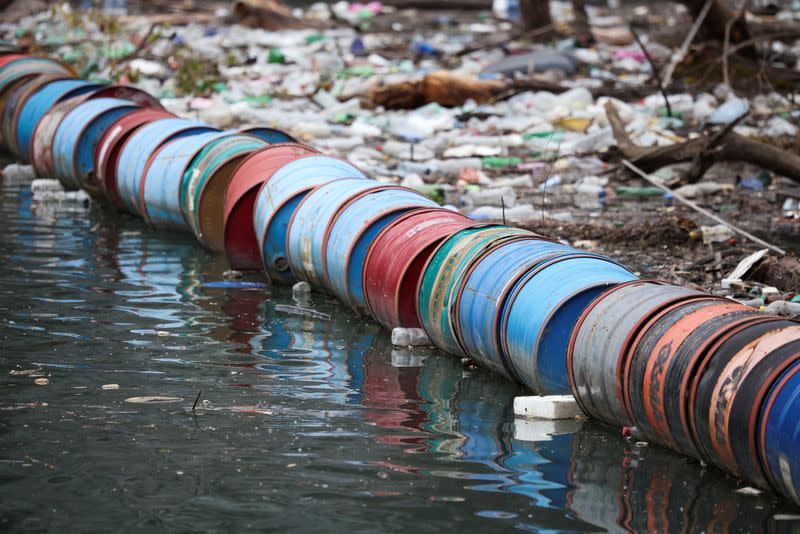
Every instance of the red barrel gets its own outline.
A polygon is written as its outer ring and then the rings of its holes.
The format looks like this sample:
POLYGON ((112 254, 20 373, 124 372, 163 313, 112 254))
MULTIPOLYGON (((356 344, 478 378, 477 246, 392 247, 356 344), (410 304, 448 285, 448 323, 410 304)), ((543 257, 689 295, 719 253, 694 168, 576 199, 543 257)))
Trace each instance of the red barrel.
POLYGON ((109 128, 101 138, 96 148, 94 158, 95 162, 94 169, 101 190, 112 205, 122 210, 123 206, 119 198, 116 181, 116 171, 120 153, 124 143, 137 128, 152 121, 173 116, 173 114, 161 109, 143 109, 128 114, 122 117, 113 124, 109 128))
POLYGON ((438 244, 449 235, 472 224, 472 220, 452 210, 432 208, 410 212, 398 218, 381 231, 368 249, 362 274, 364 293, 369 311, 388 330, 398 326, 411 327, 422 327, 416 309, 416 289, 424 266, 438 244))
POLYGON ((262 150, 253 153, 242 161, 234 172, 227 186, 224 203, 225 251, 231 268, 239 270, 262 270, 262 261, 253 221, 255 201, 260 186, 271 177, 274 172, 287 162, 303 155, 318 152, 307 145, 291 143, 268 145, 262 150))

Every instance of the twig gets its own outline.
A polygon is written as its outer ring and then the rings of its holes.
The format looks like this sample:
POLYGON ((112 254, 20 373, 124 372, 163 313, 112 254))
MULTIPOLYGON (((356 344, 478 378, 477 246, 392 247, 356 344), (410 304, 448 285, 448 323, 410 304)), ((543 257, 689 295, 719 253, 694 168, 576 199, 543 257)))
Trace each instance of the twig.
POLYGON ((727 22, 725 27, 724 34, 722 64, 723 83, 728 87, 731 87, 728 66, 728 57, 729 59, 728 51, 730 47, 730 36, 733 25, 739 18, 741 16, 741 12, 744 7, 746 0, 740 0, 736 10, 727 22))
POLYGON ((781 255, 786 255, 786 251, 759 238, 723 219, 669 188, 626 159, 622 159, 621 163, 630 170, 654 186, 671 195, 677 200, 705 216, 727 227, 734 232, 781 255))
POLYGON ((666 92, 660 76, 659 70, 649 52, 632 26, 628 27, 635 40, 643 52, 653 71, 653 76, 664 99, 668 117, 672 117, 672 109, 666 92))
POLYGON ((192 407, 192 412, 195 413, 195 410, 198 403, 200 399, 202 393, 202 389, 199 390, 201 391, 199 391, 192 407))
POLYGON ((120 73, 125 65, 126 65, 131 61, 139 56, 145 48, 149 45, 148 41, 156 29, 160 26, 160 22, 155 22, 150 25, 148 30, 134 51, 118 64, 115 67, 112 73, 112 77, 113 77, 120 73))
POLYGON ((676 67, 684 58, 689 48, 712 5, 714 0, 707 0, 685 39, 677 55, 673 56, 672 60, 669 64, 665 72, 663 83, 665 88, 669 87, 676 67))

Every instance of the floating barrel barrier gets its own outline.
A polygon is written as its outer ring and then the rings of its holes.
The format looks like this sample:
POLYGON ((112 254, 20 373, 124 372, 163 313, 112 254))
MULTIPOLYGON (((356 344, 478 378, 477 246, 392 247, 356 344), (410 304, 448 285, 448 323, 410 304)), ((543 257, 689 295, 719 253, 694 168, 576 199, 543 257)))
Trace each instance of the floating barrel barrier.
POLYGON ((258 237, 260 228, 256 222, 257 216, 256 210, 265 208, 262 202, 257 201, 260 189, 269 181, 275 172, 288 162, 308 154, 317 154, 317 150, 302 144, 290 143, 282 143, 268 146, 243 159, 232 175, 225 192, 223 208, 223 216, 225 251, 231 268, 243 270, 257 270, 265 268, 261 258, 261 250, 258 237))
POLYGON ((200 242, 214 251, 224 252, 224 205, 225 191, 234 172, 243 159, 252 153, 265 147, 267 142, 247 134, 231 134, 208 143, 197 156, 190 167, 184 174, 181 182, 180 203, 188 224, 200 242))
POLYGON ((97 98, 81 103, 64 116, 57 129, 53 141, 53 168, 55 175, 67 189, 83 188, 89 190, 100 191, 95 183, 90 183, 90 177, 94 168, 94 153, 98 142, 109 126, 122 116, 139 108, 130 100, 111 98, 97 98))
MULTIPOLYGON (((586 414, 615 425, 637 425, 648 439, 712 464, 762 487, 768 485, 800 506, 800 426, 795 415, 800 406, 800 324, 764 314, 722 298, 658 282, 642 281, 608 258, 580 252, 535 234, 499 225, 478 225, 458 213, 441 209, 416 192, 370 180, 348 161, 323 155, 275 129, 257 126, 228 133, 168 114, 152 96, 132 87, 98 85, 72 78, 72 71, 54 61, 6 51, 0 42, 0 142, 23 160, 30 159, 39 177, 59 176, 69 187, 100 188, 112 204, 143 216, 156 227, 189 227, 203 244, 225 252, 233 269, 263 269, 274 283, 290 283, 298 277, 323 286, 357 309, 368 311, 385 326, 422 326, 438 348, 463 356, 543 394, 572 392, 586 414)), ((698 494, 659 478, 643 487, 625 475, 626 495, 662 494, 684 506, 698 499, 698 494)), ((502 450, 466 440, 454 445, 460 452, 502 450)), ((672 524, 649 512, 645 524, 658 530, 669 530, 672 524)), ((508 410, 509 400, 492 398, 484 407, 508 410)), ((628 517, 602 524, 637 525, 628 517)), ((434 409, 446 419, 447 406, 434 409)))
POLYGON ((43 87, 56 81, 73 80, 70 75, 61 73, 36 75, 16 86, 10 93, 2 109, 2 116, 0 120, 2 129, 2 139, 7 149, 17 157, 21 156, 17 138, 17 127, 22 110, 27 100, 33 95, 39 92, 43 87))
POLYGON ((569 341, 574 324, 592 300, 612 285, 636 279, 635 275, 612 260, 598 255, 576 253, 571 255, 562 255, 538 265, 521 279, 510 293, 502 315, 501 332, 502 349, 507 355, 512 368, 521 382, 538 393, 561 395, 570 393, 566 357, 569 341))
POLYGON ((226 132, 205 132, 172 140, 163 145, 153 153, 146 165, 139 191, 139 211, 146 222, 156 227, 183 229, 189 229, 180 202, 181 185, 184 174, 190 167, 194 159, 208 143, 230 134, 226 132))
POLYGON ((667 416, 667 402, 681 400, 674 396, 678 393, 667 389, 667 372, 684 347, 684 342, 689 341, 686 348, 689 353, 698 339, 686 340, 693 332, 707 336, 712 335, 727 323, 737 324, 739 320, 758 314, 756 310, 723 298, 707 296, 705 298, 692 300, 668 308, 652 321, 633 344, 627 364, 627 398, 630 408, 630 415, 637 427, 649 440, 675 449, 680 447, 691 450, 691 443, 680 427, 680 418, 671 420, 667 416))
MULTIPOLYGON (((366 178, 358 168, 346 161, 339 158, 309 153, 284 154, 285 149, 280 149, 281 156, 269 156, 269 160, 283 160, 277 167, 272 167, 256 196, 252 224, 255 230, 262 264, 269 278, 275 283, 292 283, 297 280, 290 270, 287 259, 286 240, 289 221, 297 206, 312 188, 338 178, 366 178)), ((272 152, 277 149, 269 148, 264 153, 272 152)))
POLYGON ((16 141, 19 155, 23 161, 30 161, 31 153, 31 147, 34 131, 41 118, 55 105, 61 101, 99 89, 100 85, 83 80, 59 80, 51 82, 42 87, 21 102, 16 123, 16 141))
POLYGON ((455 233, 439 244, 424 266, 417 291, 417 310, 420 321, 430 340, 438 347, 448 352, 466 357, 457 341, 450 311, 457 291, 465 271, 472 261, 491 245, 520 236, 535 236, 531 232, 499 225, 475 225, 455 233))
POLYGON ((366 254, 362 276, 362 283, 367 309, 384 327, 390 330, 395 327, 421 327, 417 312, 415 295, 424 266, 437 244, 453 233, 473 224, 472 220, 454 211, 439 208, 413 210, 392 221, 375 237, 366 254))
POLYGON ((94 170, 100 189, 108 201, 116 208, 123 209, 117 188, 117 167, 122 147, 127 139, 135 130, 144 125, 159 119, 174 117, 171 113, 160 109, 140 109, 122 116, 109 127, 103 135, 97 145, 94 156, 94 170))
POLYGON ((145 171, 150 157, 161 145, 177 138, 211 132, 218 130, 199 122, 176 118, 165 118, 140 127, 126 140, 121 148, 116 172, 117 182, 117 190, 121 205, 125 210, 137 215, 141 215, 140 208, 141 204, 140 193, 145 171))
POLYGON ((287 261, 296 278, 321 286, 325 278, 324 252, 326 229, 337 212, 342 206, 364 192, 381 190, 384 186, 379 182, 358 177, 352 177, 333 180, 313 189, 300 201, 290 219, 286 236, 287 261))
POLYGON ((713 346, 698 369, 695 382, 689 393, 691 416, 690 424, 696 446, 704 460, 737 476, 743 476, 760 486, 766 486, 766 478, 756 457, 749 454, 737 454, 733 450, 750 449, 754 454, 757 425, 740 427, 742 422, 733 411, 734 406, 743 406, 757 415, 770 388, 780 374, 795 362, 800 354, 800 326, 791 321, 775 320, 745 326, 732 332, 713 346), (759 378, 772 377, 769 383, 759 382, 759 378))
POLYGON ((797 415, 800 411, 800 363, 796 362, 790 366, 776 382, 764 402, 760 415, 758 443, 759 459, 772 488, 781 494, 790 498, 796 505, 800 506, 800 495, 797 483, 800 478, 800 419, 797 415))
POLYGON ((322 251, 324 283, 336 296, 359 312, 366 312, 366 302, 363 289, 362 278, 368 248, 381 230, 402 214, 414 209, 438 207, 438 204, 416 191, 396 186, 385 186, 379 190, 366 191, 341 206, 336 214, 327 222, 322 251))
POLYGON ((504 306, 511 290, 518 281, 537 265, 553 257, 574 252, 572 248, 548 239, 531 236, 520 236, 510 240, 503 241, 489 247, 466 268, 462 283, 458 289, 451 312, 457 340, 464 354, 468 354, 479 364, 510 380, 516 380, 507 358, 501 348, 501 317, 504 306))

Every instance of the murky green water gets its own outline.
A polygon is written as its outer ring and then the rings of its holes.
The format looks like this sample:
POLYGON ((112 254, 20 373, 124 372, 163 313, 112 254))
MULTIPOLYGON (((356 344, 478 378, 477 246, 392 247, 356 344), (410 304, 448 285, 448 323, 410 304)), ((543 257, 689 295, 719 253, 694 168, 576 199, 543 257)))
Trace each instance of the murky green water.
POLYGON ((709 532, 786 530, 799 524, 782 515, 797 513, 769 496, 752 497, 735 493, 737 485, 714 471, 652 447, 639 447, 592 423, 536 423, 515 419, 510 409, 516 387, 437 351, 395 351, 374 324, 360 320, 332 300, 315 295, 307 305, 331 317, 314 319, 289 313, 282 306, 295 304, 285 290, 207 287, 222 280, 224 263, 189 240, 157 234, 132 219, 101 210, 46 209, 31 202, 27 184, 3 183, 0 196, 0 524, 3 531, 23 529, 85 531, 105 529, 190 531, 235 530, 342 532, 485 532, 495 528, 534 531, 612 530, 709 532), (174 402, 135 404, 125 399, 150 396, 176 397, 174 402), (48 385, 36 385, 35 379, 48 378, 48 385), (195 414, 191 405, 202 390, 195 414))

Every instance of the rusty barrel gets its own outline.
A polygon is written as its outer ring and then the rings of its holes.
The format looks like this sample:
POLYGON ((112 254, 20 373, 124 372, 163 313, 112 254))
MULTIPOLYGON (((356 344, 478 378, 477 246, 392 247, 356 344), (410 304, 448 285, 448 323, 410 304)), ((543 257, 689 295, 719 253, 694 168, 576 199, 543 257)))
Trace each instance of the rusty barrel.
POLYGON ((155 227, 190 230, 180 202, 181 185, 185 173, 190 169, 195 157, 210 143, 231 133, 219 132, 206 132, 174 139, 164 144, 152 154, 146 165, 139 193, 139 209, 145 221, 155 227))
POLYGON ((273 170, 258 192, 252 221, 264 269, 273 283, 292 283, 297 280, 289 268, 287 258, 286 239, 289 220, 297 206, 312 188, 335 179, 354 177, 367 178, 356 166, 342 159, 313 153, 297 154, 282 162, 279 167, 273 170))
POLYGON ((95 150, 94 159, 94 168, 97 181, 101 191, 109 202, 118 209, 123 209, 117 188, 117 167, 121 150, 125 142, 135 130, 144 125, 159 119, 174 117, 171 113, 158 109, 139 109, 121 117, 108 128, 99 141, 95 150))
POLYGON ((771 388, 769 394, 765 400, 760 414, 758 444, 759 457, 770 485, 777 492, 800 506, 800 419, 798 415, 800 411, 800 362, 796 362, 785 371, 771 388))
POLYGON ((776 319, 771 321, 761 322, 735 330, 716 342, 699 366, 689 396, 691 415, 690 425, 697 448, 705 461, 762 487, 767 485, 766 476, 759 460, 756 448, 759 412, 772 386, 784 372, 800 358, 800 325, 792 321, 776 319))
POLYGON ((681 413, 685 405, 679 397, 680 382, 697 353, 702 351, 704 341, 722 331, 758 316, 758 311, 727 299, 721 299, 710 295, 705 298, 692 300, 670 308, 653 320, 632 347, 629 360, 627 394, 634 423, 649 440, 698 458, 688 433, 684 427, 681 413))
POLYGON ((22 157, 17 139, 17 128, 21 112, 29 98, 53 82, 74 79, 70 75, 62 73, 55 74, 42 74, 33 76, 22 83, 16 85, 9 95, 2 112, 2 119, 0 119, 2 130, 2 138, 8 150, 17 157, 22 157))
POLYGON ((0 63, 0 92, 5 91, 7 87, 23 78, 43 74, 61 74, 74 76, 73 72, 62 64, 52 59, 43 57, 27 56, 14 57, 10 58, 7 54, 3 59, 11 59, 0 63))
POLYGON ((55 175, 67 189, 92 189, 94 184, 88 183, 94 168, 94 151, 102 135, 115 120, 139 108, 132 101, 114 98, 97 98, 85 101, 66 114, 57 128, 53 141, 53 168, 55 175))
POLYGON ((472 220, 454 211, 440 208, 414 210, 402 215, 387 225, 374 239, 366 254, 362 276, 362 285, 368 310, 375 319, 389 330, 395 327, 421 327, 416 308, 416 293, 422 269, 438 243, 453 233, 473 224, 472 220))
POLYGON ((166 118, 154 121, 139 128, 130 135, 121 148, 116 171, 117 190, 122 207, 127 211, 141 216, 140 207, 140 194, 142 182, 147 165, 150 158, 160 146, 174 139, 205 133, 217 131, 216 129, 202 123, 178 118, 166 118))
POLYGON ((439 244, 424 266, 417 291, 417 312, 422 326, 431 341, 438 347, 448 352, 466 357, 457 340, 451 312, 457 290, 470 263, 493 244, 520 236, 535 236, 531 232, 499 225, 474 225, 453 234, 439 244))
POLYGON ((648 280, 639 280, 620 284, 611 288, 595 299, 578 319, 573 329, 567 352, 567 369, 573 395, 583 411, 588 415, 615 426, 631 426, 632 422, 626 409, 623 397, 623 374, 631 343, 648 321, 663 309, 677 302, 704 295, 697 291, 682 287, 648 280))
POLYGON ((362 279, 367 250, 382 229, 403 214, 411 210, 438 207, 437 203, 413 190, 397 186, 385 186, 379 190, 367 191, 352 199, 341 207, 328 223, 323 241, 323 269, 325 285, 344 302, 359 312, 366 312, 366 303, 363 290, 362 279))
POLYGON ((500 325, 502 312, 512 289, 518 281, 537 265, 556 256, 576 252, 572 248, 552 240, 531 236, 521 236, 511 240, 503 241, 489 247, 468 266, 456 294, 452 311, 456 339, 464 352, 480 365, 510 380, 516 380, 506 354, 502 351, 500 325))
POLYGON ((339 209, 348 202, 366 191, 377 191, 386 186, 379 182, 358 177, 352 177, 333 180, 316 187, 306 194, 298 204, 291 217, 287 226, 286 242, 287 258, 290 267, 296 278, 320 286, 324 284, 324 247, 327 227, 339 209))
POLYGON ((541 395, 561 395, 570 393, 570 386, 567 374, 567 351, 572 330, 579 317, 595 298, 613 285, 637 279, 630 271, 610 259, 594 254, 575 253, 556 257, 538 265, 521 279, 511 291, 503 312, 501 326, 501 345, 515 374, 521 382, 541 395))
POLYGON ((115 98, 132 101, 136 105, 161 109, 160 104, 151 96, 138 89, 125 86, 103 86, 92 88, 88 91, 61 101, 50 108, 37 123, 32 135, 30 147, 30 154, 31 162, 40 177, 54 177, 53 158, 52 149, 56 133, 64 117, 78 106, 90 99, 103 98, 115 98))
POLYGON ((30 161, 31 155, 31 147, 34 131, 41 118, 55 105, 61 101, 99 89, 101 85, 83 80, 73 79, 64 79, 50 82, 37 90, 22 102, 16 122, 16 141, 19 155, 23 161, 30 161))
POLYGON ((53 145, 56 132, 64 117, 81 104, 88 100, 90 94, 88 93, 62 101, 55 105, 43 115, 35 127, 31 141, 30 152, 31 162, 38 176, 52 178, 56 177, 54 168, 53 155, 53 145))
POLYGON ((225 252, 231 268, 243 270, 254 270, 263 269, 255 222, 257 211, 263 207, 256 200, 260 189, 282 165, 306 154, 318 153, 315 149, 302 144, 286 143, 270 145, 252 153, 239 162, 226 187, 223 202, 223 233, 225 252))
POLYGON ((204 245, 218 252, 224 252, 224 201, 225 191, 234 171, 244 158, 250 154, 265 147, 267 143, 261 139, 247 134, 230 134, 206 144, 184 174, 181 183, 180 199, 181 207, 188 223, 198 240, 204 245))

